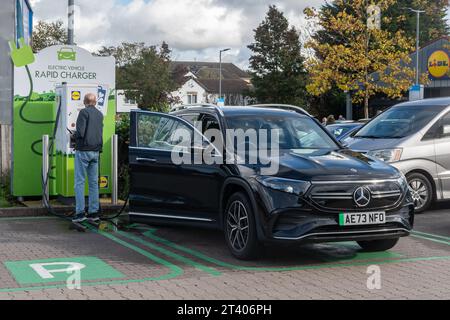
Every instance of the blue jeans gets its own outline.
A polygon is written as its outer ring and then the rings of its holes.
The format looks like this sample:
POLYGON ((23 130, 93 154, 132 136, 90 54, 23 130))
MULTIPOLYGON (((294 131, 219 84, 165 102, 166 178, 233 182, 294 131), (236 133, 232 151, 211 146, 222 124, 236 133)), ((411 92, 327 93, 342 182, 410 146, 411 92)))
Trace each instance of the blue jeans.
POLYGON ((89 194, 89 208, 88 213, 93 214, 99 212, 99 199, 98 178, 98 174, 99 152, 89 151, 75 151, 75 182, 76 212, 76 217, 78 218, 84 216, 85 208, 85 197, 84 193, 85 189, 85 179, 86 173, 88 178, 89 194))

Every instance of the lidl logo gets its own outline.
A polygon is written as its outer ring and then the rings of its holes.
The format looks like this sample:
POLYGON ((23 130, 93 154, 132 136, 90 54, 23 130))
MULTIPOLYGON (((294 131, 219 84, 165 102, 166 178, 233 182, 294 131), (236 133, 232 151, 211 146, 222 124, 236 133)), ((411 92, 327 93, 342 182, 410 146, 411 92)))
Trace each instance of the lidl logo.
POLYGON ((430 56, 428 60, 428 69, 431 76, 435 78, 441 78, 447 75, 450 69, 450 67, 449 69, 450 61, 448 54, 444 51, 440 50, 433 52, 430 56))
POLYGON ((72 91, 71 95, 71 99, 74 101, 79 101, 81 97, 81 92, 79 91, 72 91))
POLYGON ((108 176, 101 176, 99 180, 99 187, 102 189, 107 189, 109 184, 108 181, 108 176))

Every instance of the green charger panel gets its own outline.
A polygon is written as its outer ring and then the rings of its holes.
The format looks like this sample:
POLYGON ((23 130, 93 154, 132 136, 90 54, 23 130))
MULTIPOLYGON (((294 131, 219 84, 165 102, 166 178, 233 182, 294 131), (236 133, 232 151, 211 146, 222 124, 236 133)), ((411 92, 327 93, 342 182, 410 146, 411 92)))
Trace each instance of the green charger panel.
MULTIPOLYGON (((13 162, 12 195, 17 196, 42 196, 41 174, 42 170, 42 136, 47 134, 51 137, 53 133, 54 123, 57 109, 54 93, 45 97, 48 101, 29 101, 20 113, 20 108, 27 97, 16 97, 14 105, 14 143, 13 162)), ((49 181, 49 193, 53 196, 60 195, 66 197, 74 197, 74 155, 63 155, 55 152, 49 181)), ((107 113, 104 119, 103 139, 104 143, 103 151, 101 155, 100 182, 100 194, 108 194, 112 192, 111 184, 112 160, 111 150, 112 136, 115 132, 115 119, 116 103, 114 95, 109 97, 107 113)))

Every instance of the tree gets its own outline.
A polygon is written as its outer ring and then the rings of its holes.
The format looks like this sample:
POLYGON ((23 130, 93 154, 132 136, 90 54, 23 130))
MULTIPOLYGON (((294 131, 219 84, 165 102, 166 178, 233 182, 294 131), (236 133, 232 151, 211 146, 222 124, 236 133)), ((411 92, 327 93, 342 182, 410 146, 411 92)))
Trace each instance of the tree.
POLYGON ((317 53, 317 57, 311 57, 307 63, 311 81, 307 86, 307 90, 314 95, 324 94, 335 86, 342 91, 354 91, 354 102, 364 102, 364 117, 369 118, 369 98, 378 93, 383 93, 392 98, 399 98, 411 86, 414 76, 414 71, 409 65, 411 61, 409 54, 413 49, 412 42, 401 29, 393 32, 386 28, 392 21, 390 17, 383 15, 381 29, 367 27, 367 11, 370 4, 375 4, 379 6, 382 12, 386 12, 397 2, 393 0, 379 0, 375 1, 363 0, 348 1, 344 0, 336 0, 332 2, 338 7, 343 9, 330 16, 322 11, 307 8, 305 12, 309 19, 316 19, 322 31, 333 33, 335 41, 320 42, 318 38, 312 38, 307 45, 317 53))
POLYGON ((420 43, 425 44, 440 37, 448 35, 450 29, 446 17, 449 4, 449 0, 397 0, 386 13, 387 16, 391 18, 391 23, 385 27, 392 32, 399 30, 404 30, 407 37, 415 40, 416 36, 416 14, 409 11, 404 8, 410 8, 424 10, 426 13, 421 14, 420 21, 421 26, 420 35, 420 43))
MULTIPOLYGON (((446 18, 446 14, 449 3, 449 0, 397 0, 383 12, 383 16, 390 18, 390 23, 385 25, 384 28, 392 33, 402 30, 405 32, 405 36, 415 42, 416 36, 416 15, 405 8, 413 8, 427 11, 421 17, 421 23, 420 42, 424 44, 443 36, 448 35, 450 29, 446 18)), ((353 10, 350 1, 334 1, 324 4, 319 10, 323 20, 329 22, 331 18, 335 16, 344 9, 350 12, 353 10)), ((312 37, 318 42, 323 43, 338 44, 344 41, 339 33, 334 32, 332 30, 320 29, 312 37)))
POLYGON ((167 111, 168 107, 172 100, 170 93, 176 90, 177 86, 173 79, 169 68, 170 62, 170 50, 167 44, 163 43, 159 48, 155 46, 147 46, 143 43, 123 43, 116 47, 102 47, 97 54, 101 56, 106 56, 113 55, 116 59, 116 64, 117 88, 124 89, 126 97, 137 101, 138 106, 143 109, 158 111, 167 111))
POLYGON ((304 59, 301 53, 301 45, 299 39, 299 34, 294 27, 289 27, 288 21, 284 16, 282 12, 278 10, 276 6, 270 6, 265 19, 255 30, 255 42, 247 47, 254 52, 250 59, 250 66, 254 91, 252 94, 260 103, 283 103, 301 105, 306 105, 306 74, 304 66, 304 59))
POLYGON ((47 22, 40 20, 36 25, 33 32, 32 37, 32 48, 35 53, 47 47, 54 45, 59 45, 67 43, 67 31, 63 27, 63 22, 59 20, 55 22, 47 22))

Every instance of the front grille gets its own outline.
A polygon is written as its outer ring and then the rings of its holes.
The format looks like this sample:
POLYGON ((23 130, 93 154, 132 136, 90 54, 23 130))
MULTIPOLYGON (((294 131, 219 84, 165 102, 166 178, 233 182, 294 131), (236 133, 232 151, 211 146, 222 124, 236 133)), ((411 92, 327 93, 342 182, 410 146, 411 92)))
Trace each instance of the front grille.
POLYGON ((322 209, 333 212, 340 211, 366 211, 380 209, 387 209, 396 207, 402 199, 403 195, 402 187, 395 181, 378 181, 373 183, 357 183, 353 182, 343 183, 327 183, 313 184, 308 197, 312 204, 322 209), (370 191, 370 201, 367 205, 359 206, 354 199, 355 192, 360 186, 370 191))

